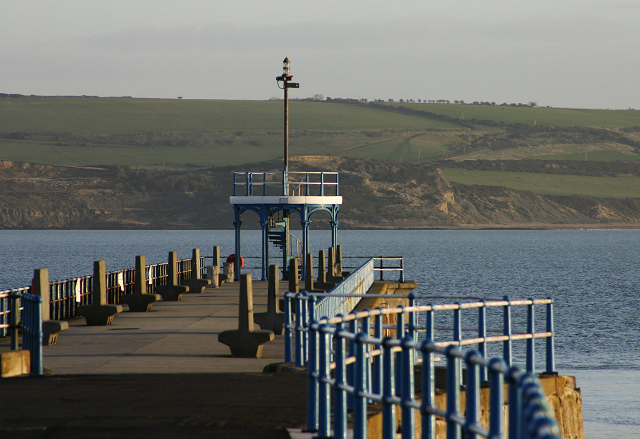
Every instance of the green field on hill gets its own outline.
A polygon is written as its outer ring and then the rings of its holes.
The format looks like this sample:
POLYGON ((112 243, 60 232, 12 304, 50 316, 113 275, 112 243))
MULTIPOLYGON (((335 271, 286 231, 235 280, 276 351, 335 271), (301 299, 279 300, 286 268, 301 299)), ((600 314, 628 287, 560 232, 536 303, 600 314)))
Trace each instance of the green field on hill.
POLYGON ((640 125, 640 111, 635 110, 572 109, 537 107, 516 107, 496 105, 481 105, 405 103, 393 103, 395 107, 405 106, 416 110, 432 112, 456 118, 467 120, 490 120, 507 124, 520 123, 529 125, 574 126, 587 126, 611 128, 636 126, 640 125))
MULTIPOLYGON (((521 159, 563 160, 638 161, 640 153, 640 111, 579 110, 550 108, 447 104, 368 103, 335 99, 331 101, 290 101, 290 155, 328 155, 418 163, 430 160, 521 159), (487 120, 506 124, 495 126, 480 122, 487 120)), ((277 159, 283 155, 283 101, 245 101, 31 96, 27 97, 0 97, 0 160, 8 160, 72 166, 97 165, 128 165, 138 167, 185 169, 197 167, 222 166, 277 159)))
MULTIPOLYGON (((152 132, 243 131, 283 130, 283 101, 240 101, 206 100, 59 97, 25 97, 21 98, 0 98, 0 132, 23 132, 34 133, 63 132, 81 134, 125 134, 152 132)), ((290 101, 290 130, 341 131, 400 129, 449 129, 457 127, 452 124, 414 115, 406 115, 383 111, 365 106, 349 106, 328 102, 290 101)))
POLYGON ((482 171, 458 169, 440 169, 448 181, 469 185, 496 186, 509 188, 515 190, 527 191, 545 195, 580 195, 596 197, 625 198, 638 198, 640 194, 640 177, 636 176, 625 175, 614 177, 597 177, 574 175, 563 175, 519 172, 489 171, 482 171))

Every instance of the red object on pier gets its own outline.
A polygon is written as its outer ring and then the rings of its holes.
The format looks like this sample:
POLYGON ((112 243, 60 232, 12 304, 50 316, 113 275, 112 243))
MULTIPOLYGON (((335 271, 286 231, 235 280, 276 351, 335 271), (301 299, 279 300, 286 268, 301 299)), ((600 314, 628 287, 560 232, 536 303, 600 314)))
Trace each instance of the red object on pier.
MULTIPOLYGON (((227 263, 234 263, 234 267, 235 266, 236 256, 235 254, 232 254, 228 256, 226 260, 227 263)), ((244 266, 244 261, 243 257, 240 257, 240 268, 243 268, 244 266)))

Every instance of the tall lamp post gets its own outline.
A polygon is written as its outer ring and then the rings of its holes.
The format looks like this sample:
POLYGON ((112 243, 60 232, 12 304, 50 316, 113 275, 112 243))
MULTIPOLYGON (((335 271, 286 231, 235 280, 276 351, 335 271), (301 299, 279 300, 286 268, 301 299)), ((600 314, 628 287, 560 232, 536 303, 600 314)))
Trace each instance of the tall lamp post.
POLYGON ((284 186, 286 191, 284 195, 288 195, 288 151, 289 147, 288 142, 288 128, 289 124, 288 103, 288 88, 299 88, 299 83, 290 82, 293 77, 290 73, 290 61, 287 56, 283 61, 283 75, 276 77, 276 80, 279 88, 284 90, 284 176, 284 186))

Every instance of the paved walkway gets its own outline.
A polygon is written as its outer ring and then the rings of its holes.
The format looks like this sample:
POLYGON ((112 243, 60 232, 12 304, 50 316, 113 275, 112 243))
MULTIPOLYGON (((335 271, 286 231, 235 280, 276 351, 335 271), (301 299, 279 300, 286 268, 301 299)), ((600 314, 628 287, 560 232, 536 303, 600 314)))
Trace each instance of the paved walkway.
MULTIPOLYGON (((265 345, 262 359, 231 358, 229 348, 217 341, 218 333, 228 329, 237 329, 240 283, 230 283, 216 289, 208 289, 202 294, 186 294, 180 302, 156 302, 149 313, 134 313, 126 311, 116 316, 111 327, 88 327, 82 317, 71 321, 69 329, 60 334, 57 345, 43 348, 44 365, 52 373, 46 376, 6 379, 1 382, 0 437, 23 439, 78 438, 160 439, 167 438, 199 438, 238 439, 249 438, 282 439, 290 437, 287 428, 303 428, 306 421, 306 373, 262 373, 265 365, 282 361, 284 348, 283 335, 265 345)), ((266 311, 266 282, 253 282, 254 312, 266 311)), ((0 349, 7 349, 9 343, 7 339, 0 344, 0 349)), ((281 292, 287 288, 282 282, 281 292)))
MULTIPOLYGON (((43 365, 57 374, 117 374, 140 373, 212 373, 235 372, 261 372, 266 364, 284 361, 284 339, 281 335, 265 345, 261 359, 244 359, 231 357, 229 347, 218 342, 218 334, 224 330, 237 329, 239 298, 239 282, 225 284, 218 289, 208 288, 201 294, 184 294, 182 300, 175 302, 156 302, 149 313, 135 313, 126 311, 117 315, 111 326, 97 327, 87 327, 83 317, 71 321, 69 329, 60 334, 57 345, 43 347, 43 365)), ((267 282, 253 282, 254 312, 266 312, 267 300, 267 282)), ((288 286, 286 282, 281 282, 281 291, 285 291, 288 286)))

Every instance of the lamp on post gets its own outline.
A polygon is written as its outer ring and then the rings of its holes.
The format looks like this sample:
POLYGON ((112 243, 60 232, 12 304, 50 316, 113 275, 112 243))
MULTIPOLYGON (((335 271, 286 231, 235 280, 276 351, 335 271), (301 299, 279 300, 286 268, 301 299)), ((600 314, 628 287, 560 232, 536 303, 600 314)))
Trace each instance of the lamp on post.
POLYGON ((283 176, 284 180, 284 195, 288 195, 288 127, 289 123, 288 110, 288 88, 299 88, 299 83, 295 83, 291 82, 293 77, 290 73, 290 61, 287 56, 283 61, 283 75, 276 77, 278 87, 284 90, 284 172, 283 176), (279 85, 282 81, 282 86, 279 85))

